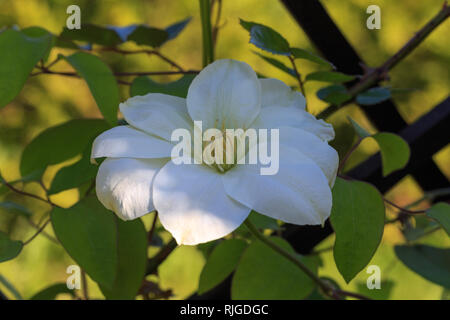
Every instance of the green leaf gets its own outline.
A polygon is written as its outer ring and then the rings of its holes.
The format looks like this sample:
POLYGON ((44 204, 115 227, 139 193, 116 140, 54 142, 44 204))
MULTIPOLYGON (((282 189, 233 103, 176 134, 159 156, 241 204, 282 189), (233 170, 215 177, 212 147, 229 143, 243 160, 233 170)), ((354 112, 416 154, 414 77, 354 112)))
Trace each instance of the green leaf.
POLYGON ((148 77, 142 76, 134 79, 130 88, 130 96, 145 95, 149 93, 161 93, 186 98, 189 86, 196 75, 184 75, 183 77, 173 82, 167 83, 159 83, 154 81, 148 77))
POLYGON ((324 101, 338 106, 347 101, 351 99, 352 97, 348 92, 345 86, 341 85, 332 85, 330 86, 324 87, 317 91, 317 97, 322 100, 324 101))
POLYGON ((306 50, 298 48, 291 48, 290 50, 292 55, 297 59, 303 59, 325 66, 330 67, 330 66, 334 69, 335 67, 332 63, 306 50))
POLYGON ((413 246, 395 246, 394 250, 398 258, 410 269, 429 281, 433 282, 446 288, 450 288, 450 249, 446 248, 445 249, 437 248, 425 245, 417 245, 413 246))
POLYGON ((102 292, 107 299, 118 300, 129 300, 135 298, 140 288, 145 275, 147 259, 147 236, 145 228, 141 220, 137 219, 132 221, 122 221, 116 217, 118 242, 118 266, 117 275, 113 287, 109 289, 101 285, 100 288, 102 292))
POLYGON ((10 29, 0 33, 0 95, 0 108, 11 102, 20 92, 33 68, 37 63, 48 51, 51 41, 51 36, 47 35, 40 37, 30 37, 21 32, 10 29))
POLYGON ((65 209, 57 207, 52 210, 51 215, 51 219, 56 236, 68 253, 76 262, 93 280, 108 288, 112 288, 116 277, 118 265, 117 228, 115 215, 102 206, 94 196, 83 199, 71 208, 65 209))
POLYGON ((110 128, 108 124, 103 120, 99 119, 78 119, 69 121, 60 125, 49 128, 41 133, 26 146, 21 158, 20 169, 22 177, 33 179, 39 179, 45 169, 49 165, 56 164, 72 158, 82 153, 93 139, 102 132, 110 128))
POLYGON ((361 105, 372 105, 380 103, 391 98, 391 93, 389 89, 384 87, 376 87, 368 90, 357 95, 356 100, 357 103, 361 105))
POLYGON ((74 291, 68 288, 66 283, 56 283, 40 291, 31 297, 30 300, 55 300, 58 294, 69 294, 74 297, 75 297, 75 295, 74 291))
POLYGON ((204 267, 200 276, 198 293, 202 294, 210 290, 227 278, 235 269, 244 250, 247 246, 247 243, 243 240, 233 239, 223 241, 216 246, 209 257, 204 267))
POLYGON ((123 42, 119 35, 113 30, 109 28, 91 24, 83 24, 80 29, 70 29, 64 28, 59 38, 63 41, 72 40, 81 41, 89 43, 93 43, 102 45, 110 47, 113 47, 123 42))
POLYGON ((371 137, 371 135, 367 130, 362 127, 355 121, 349 116, 347 116, 347 117, 354 129, 358 136, 362 139, 369 137, 371 137))
POLYGON ((85 79, 94 98, 101 112, 107 121, 113 126, 117 124, 117 114, 119 103, 119 91, 117 83, 113 74, 110 68, 96 56, 83 52, 79 52, 64 58, 68 61, 81 77, 85 79))
POLYGON ((140 25, 128 36, 128 40, 134 41, 137 45, 147 45, 153 47, 158 47, 160 46, 169 39, 169 35, 167 31, 144 25, 140 25))
POLYGON ((406 166, 409 160, 410 154, 410 149, 407 143, 399 136, 393 133, 381 132, 382 133, 377 133, 371 136, 375 139, 379 146, 381 154, 383 169, 383 176, 387 176, 394 171, 401 169, 406 166))
POLYGON ((357 284, 357 291, 367 297, 377 300, 387 300, 391 297, 390 296, 395 284, 394 282, 390 280, 385 280, 387 281, 381 281, 380 285, 380 289, 374 288, 376 289, 369 289, 366 282, 360 283, 357 284))
POLYGON ((254 52, 255 54, 259 56, 267 62, 277 68, 283 71, 291 76, 297 79, 295 71, 291 68, 287 67, 285 64, 280 61, 263 55, 257 52, 254 52))
POLYGON ((21 205, 10 201, 5 201, 7 202, 0 202, 0 210, 4 210, 10 212, 10 213, 23 216, 27 218, 31 217, 32 214, 28 209, 21 205))
POLYGON ((353 76, 338 72, 322 71, 318 71, 309 74, 306 76, 305 81, 318 81, 325 82, 338 83, 342 83, 350 81, 354 79, 355 77, 353 76))
POLYGON ((21 241, 17 241, 9 239, 8 235, 0 231, 0 262, 4 262, 12 259, 16 257, 21 251, 23 247, 23 243, 21 241))
POLYGON ((440 202, 434 205, 426 211, 426 215, 436 220, 442 226, 449 236, 450 236, 450 206, 448 203, 440 202))
POLYGON ((277 32, 271 28, 257 23, 245 21, 240 18, 240 23, 246 30, 250 32, 250 43, 263 50, 270 52, 274 54, 286 55, 286 56, 290 55, 290 49, 289 44, 285 38, 284 38, 277 32))
MULTIPOLYGON (((312 292, 315 287, 315 283, 302 271, 297 266, 263 243, 259 241, 254 241, 244 252, 233 278, 231 291, 232 299, 284 299, 288 300, 305 298, 312 292)), ((285 240, 273 236, 271 239, 290 253, 295 254, 294 250, 290 246, 285 240)), ((315 262, 305 257, 298 257, 312 270, 317 273, 317 266, 315 262)))
POLYGON ((333 195, 333 203, 330 220, 336 235, 336 239, 334 249, 334 256, 335 262, 339 271, 347 283, 351 281, 370 261, 376 250, 381 240, 384 228, 385 212, 384 202, 381 195, 376 188, 369 184, 361 181, 346 181, 338 177, 332 191, 333 195))
POLYGON ((48 191, 49 195, 55 194, 69 189, 76 188, 89 181, 95 178, 98 168, 98 167, 90 162, 90 155, 91 147, 89 146, 85 151, 82 158, 78 161, 70 166, 66 166, 60 169, 55 176, 48 191))
POLYGON ((23 300, 22 296, 21 295, 18 291, 14 286, 12 283, 11 283, 4 277, 0 274, 0 283, 4 285, 11 293, 17 300, 23 300))

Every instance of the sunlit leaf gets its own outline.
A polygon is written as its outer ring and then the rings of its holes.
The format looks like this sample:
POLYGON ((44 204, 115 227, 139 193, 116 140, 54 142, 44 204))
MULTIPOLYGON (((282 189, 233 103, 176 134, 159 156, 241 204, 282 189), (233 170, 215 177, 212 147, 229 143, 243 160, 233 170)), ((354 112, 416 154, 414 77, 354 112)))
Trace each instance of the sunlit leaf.
POLYGON ((50 35, 44 35, 40 37, 34 37, 28 36, 23 33, 16 30, 9 29, 0 33, 0 96, 0 108, 11 102, 19 93, 24 85, 26 80, 38 61, 44 57, 48 51, 52 38, 50 35))
POLYGON ((290 55, 290 49, 289 44, 286 39, 281 36, 278 32, 269 27, 257 23, 245 21, 240 18, 240 23, 250 34, 250 42, 259 48, 274 54, 286 55, 290 55))
POLYGON ((309 74, 306 76, 305 81, 316 81, 325 82, 338 83, 342 83, 350 81, 354 79, 355 77, 353 76, 338 72, 322 71, 318 71, 309 74))
POLYGON ((208 291, 218 285, 224 280, 233 272, 237 265, 244 249, 246 248, 247 244, 244 240, 234 239, 230 239, 222 242, 214 248, 205 265, 200 276, 198 293, 201 294, 208 291))
MULTIPOLYGON (((244 252, 233 277, 231 293, 233 299, 284 299, 288 300, 305 298, 313 291, 315 284, 311 278, 310 278, 294 264, 260 241, 254 241, 244 252)), ((280 238, 272 237, 271 239, 284 249, 295 255, 295 252, 286 241, 280 238)), ((317 266, 314 261, 297 255, 313 272, 317 272, 317 266)))
POLYGON ((108 124, 104 120, 98 119, 78 119, 69 121, 60 125, 49 128, 41 133, 27 145, 22 155, 20 166, 22 177, 30 177, 38 179, 47 166, 59 163, 74 157, 82 153, 93 138, 109 128, 108 124))
POLYGON ((40 291, 31 297, 30 300, 54 300, 60 294, 68 294, 74 297, 75 297, 75 295, 74 290, 72 290, 68 288, 66 283, 58 283, 50 286, 40 291))
POLYGON ((367 183, 360 181, 348 181, 338 178, 332 191, 333 195, 333 205, 330 220, 336 235, 336 239, 334 249, 334 258, 339 271, 347 283, 351 281, 370 261, 376 250, 381 240, 384 228, 385 212, 384 202, 381 195, 376 188, 367 183))
POLYGON ((383 176, 387 176, 394 171, 401 169, 406 166, 409 160, 410 154, 410 149, 406 141, 396 134, 384 132, 380 132, 371 136, 375 139, 379 146, 381 154, 383 170, 383 176))
POLYGON ((434 205, 426 211, 427 216, 428 216, 436 220, 444 229, 447 233, 449 236, 450 234, 450 206, 448 203, 440 202, 434 205))
POLYGON ((357 95, 356 100, 357 103, 363 105, 372 105, 380 103, 386 100, 390 99, 391 95, 390 89, 389 88, 381 87, 377 87, 375 88, 368 89, 368 90, 357 95))
POLYGON ((398 258, 410 269, 426 279, 437 284, 445 287, 446 288, 450 288, 450 249, 446 248, 445 249, 433 247, 425 245, 415 245, 413 246, 395 246, 395 252, 398 258))
POLYGON ((86 81, 93 96, 101 112, 107 121, 113 126, 117 124, 117 114, 119 103, 119 91, 117 82, 110 68, 96 56, 83 52, 78 52, 65 58, 85 81, 86 81))
POLYGON ((118 266, 117 275, 111 290, 101 285, 100 288, 102 292, 107 299, 120 300, 129 300, 135 298, 145 276, 147 257, 147 235, 142 221, 138 219, 131 221, 122 221, 116 217, 118 242, 118 266))
POLYGON ((148 77, 142 76, 134 79, 130 88, 130 96, 145 95, 149 93, 161 93, 186 98, 189 87, 195 75, 184 75, 184 76, 176 81, 167 83, 161 83, 154 81, 148 77))
POLYGON ((118 265, 117 225, 115 219, 117 219, 113 213, 109 211, 97 200, 95 196, 91 196, 83 199, 78 203, 70 208, 66 209, 57 207, 52 210, 51 215, 51 219, 56 236, 66 251, 75 261, 93 280, 108 288, 112 288, 117 275, 118 265))
POLYGON ((12 240, 8 237, 8 235, 0 231, 0 262, 2 262, 10 260, 16 257, 21 252, 23 245, 24 244, 20 241, 12 240))

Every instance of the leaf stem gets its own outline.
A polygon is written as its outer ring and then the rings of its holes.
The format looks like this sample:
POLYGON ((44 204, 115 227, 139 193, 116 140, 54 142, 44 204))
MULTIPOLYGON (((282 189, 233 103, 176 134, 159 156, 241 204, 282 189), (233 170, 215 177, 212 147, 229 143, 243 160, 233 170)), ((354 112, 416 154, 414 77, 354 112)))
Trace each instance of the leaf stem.
POLYGON ((214 61, 214 51, 212 35, 211 21, 211 17, 210 0, 199 0, 202 29, 203 43, 203 66, 206 66, 214 61))
POLYGON ((295 60, 293 56, 291 55, 288 56, 288 57, 291 63, 297 79, 298 81, 300 90, 304 97, 305 98, 306 110, 309 110, 307 109, 306 96, 304 86, 304 84, 302 80, 301 75, 299 72, 295 63, 295 60))
MULTIPOLYGON (((396 53, 388 59, 379 67, 370 69, 360 80, 348 90, 349 94, 354 98, 359 93, 373 86, 381 80, 386 78, 387 73, 401 61, 409 55, 419 44, 425 40, 427 36, 439 26, 443 22, 447 19, 450 14, 450 8, 445 1, 442 8, 442 9, 396 53)), ((339 107, 332 105, 328 107, 317 115, 317 118, 326 118, 344 105, 344 104, 339 107)), ((349 99, 346 103, 350 102, 354 99, 349 99)))
POLYGON ((339 173, 343 170, 346 163, 351 155, 357 148, 359 146, 363 139, 361 138, 360 137, 357 141, 349 150, 345 155, 339 164, 337 172, 339 173))
POLYGON ((250 231, 256 238, 293 263, 300 269, 318 285, 323 291, 327 296, 337 299, 347 296, 365 300, 369 300, 369 298, 359 294, 345 291, 336 288, 327 282, 321 279, 296 257, 290 253, 273 242, 270 238, 266 237, 247 219, 244 223, 250 231))

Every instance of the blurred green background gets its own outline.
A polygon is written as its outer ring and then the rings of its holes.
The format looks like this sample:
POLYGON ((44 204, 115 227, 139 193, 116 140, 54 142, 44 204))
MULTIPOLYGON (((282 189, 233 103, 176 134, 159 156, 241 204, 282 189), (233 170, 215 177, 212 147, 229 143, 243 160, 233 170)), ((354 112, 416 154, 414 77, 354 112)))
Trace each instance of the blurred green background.
MULTIPOLYGON (((202 64, 202 43, 198 1, 192 0, 169 1, 165 0, 92 1, 58 0, 1 0, 0 5, 0 27, 16 25, 21 28, 32 26, 40 26, 56 34, 60 33, 67 19, 66 8, 72 3, 80 6, 82 23, 123 26, 130 24, 141 23, 162 28, 188 17, 193 19, 179 36, 165 45, 161 51, 186 69, 200 69, 202 64)), ((0 169, 6 181, 20 178, 18 167, 21 153, 25 145, 44 129, 74 118, 101 116, 85 82, 79 79, 49 75, 42 75, 28 80, 20 95, 11 103, 0 111, 0 169)), ((439 10, 443 0, 414 1, 406 0, 389 1, 341 0, 324 0, 322 2, 336 23, 363 59, 372 67, 380 64, 397 50, 439 10), (372 3, 381 7, 381 30, 369 30, 365 27, 366 9, 372 3)), ((278 0, 251 0, 237 1, 223 0, 222 17, 216 48, 216 58, 231 58, 245 61, 261 74, 280 79, 292 86, 296 85, 295 80, 267 63, 252 52, 259 50, 248 43, 249 35, 239 24, 239 18, 266 24, 279 32, 294 46, 314 51, 305 34, 278 0)), ((392 71, 390 85, 394 88, 413 89, 394 96, 394 100, 406 121, 411 123, 448 96, 450 85, 449 68, 450 56, 449 45, 450 23, 441 26, 405 60, 392 71)), ((25 298, 56 282, 65 282, 67 266, 74 263, 61 247, 41 235, 25 247, 17 259, 0 264, 0 274, 11 282, 25 298)), ((439 299, 443 293, 442 288, 427 281, 403 266, 393 253, 393 244, 403 243, 405 240, 397 225, 389 225, 386 229, 382 244, 371 263, 380 265, 382 272, 382 290, 376 294, 393 299, 439 299)), ((175 298, 183 298, 195 292, 200 272, 205 260, 201 251, 194 247, 179 247, 160 268, 161 286, 174 289, 175 298)), ((147 71, 170 70, 170 66, 156 58, 145 55, 123 56, 105 52, 101 57, 116 71, 147 71)), ((0 210, 0 230, 11 234, 12 239, 27 239, 36 231, 22 218, 0 210)), ((363 271, 347 286, 339 274, 330 251, 322 254, 323 264, 319 274, 335 278, 343 289, 362 290, 368 275, 363 271)), ((411 177, 405 177, 386 197, 400 205, 406 205, 421 197, 422 191, 411 177)), ((33 212, 33 219, 37 224, 49 208, 44 204, 9 193, 0 194, 0 198, 23 204, 33 212)), ((351 105, 331 119, 336 126, 345 122, 344 114, 350 114, 366 127, 373 128, 356 107, 351 105)), ((321 84, 307 83, 306 90, 311 110, 316 114, 326 105, 314 96, 321 84)), ((433 158, 442 171, 450 178, 450 148, 448 145, 433 158)), ((78 190, 70 190, 51 197, 54 202, 67 207, 78 201, 78 190)), ((366 140, 348 166, 353 166, 377 150, 374 143, 366 140)), ((441 247, 448 247, 450 242, 443 231, 438 231, 422 241, 441 247)), ((300 59, 297 64, 303 76, 317 67, 300 59)), ((44 183, 48 184, 61 165, 50 167, 45 176, 44 183)), ((91 296, 101 298, 101 293, 92 281, 90 285, 91 296)), ((175 80, 178 76, 159 76, 154 79, 161 82, 175 80)), ((129 98, 128 86, 121 86, 121 100, 129 98)), ((39 186, 32 183, 25 188, 31 192, 41 193, 39 186)), ((59 63, 55 70, 71 70, 67 64, 59 63)), ((335 241, 329 237, 319 247, 328 247, 335 241)), ((53 50, 50 61, 56 57, 58 50, 53 50)), ((148 226, 150 220, 148 216, 143 219, 148 226)), ((47 227, 46 232, 53 234, 51 227, 47 227)), ((132 43, 124 46, 133 49, 132 43)))

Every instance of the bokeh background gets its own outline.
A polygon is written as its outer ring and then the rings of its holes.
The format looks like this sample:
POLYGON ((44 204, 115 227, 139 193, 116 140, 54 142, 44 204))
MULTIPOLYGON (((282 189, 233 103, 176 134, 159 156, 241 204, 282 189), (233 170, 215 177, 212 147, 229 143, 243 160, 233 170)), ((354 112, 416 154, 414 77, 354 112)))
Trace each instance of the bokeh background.
MULTIPOLYGON (((162 28, 191 16, 191 22, 176 39, 164 45, 162 52, 186 69, 200 69, 202 64, 202 43, 198 0, 84 0, 1 0, 0 5, 0 26, 40 26, 56 34, 60 33, 67 19, 66 8, 71 4, 80 5, 82 23, 122 26, 139 23, 162 28)), ((43 130, 74 118, 101 116, 85 82, 81 80, 53 75, 42 75, 28 80, 20 95, 11 103, 0 110, 0 169, 5 180, 14 180, 20 177, 18 166, 23 147, 43 130)), ((323 4, 349 41, 370 66, 377 66, 394 53, 440 9, 443 0, 414 1, 406 0, 389 1, 385 0, 323 0, 323 4), (372 3, 381 7, 382 30, 368 30, 365 26, 367 16, 366 9, 372 3)), ((405 120, 410 123, 419 118, 448 95, 450 86, 450 54, 449 45, 450 23, 446 22, 430 35, 408 58, 392 70, 390 86, 401 89, 393 98, 405 120)), ((293 46, 315 51, 304 33, 280 2, 275 0, 247 0, 239 1, 223 0, 221 25, 216 46, 216 58, 231 58, 245 61, 261 74, 280 79, 295 87, 295 80, 268 64, 254 53, 257 49, 248 43, 249 35, 239 24, 239 18, 265 24, 280 32, 293 46)), ((337 280, 343 289, 356 290, 383 298, 398 299, 439 299, 447 294, 442 288, 427 281, 408 269, 395 257, 392 245, 406 242, 397 225, 387 225, 381 246, 371 262, 380 266, 382 273, 382 290, 375 292, 364 292, 367 274, 363 271, 347 286, 336 269, 331 250, 321 254, 323 262, 319 273, 337 280)), ((41 235, 25 247, 17 259, 0 264, 0 274, 15 286, 24 299, 55 282, 66 282, 66 267, 73 263, 62 247, 41 235)), ((199 275, 205 261, 202 251, 195 247, 178 247, 160 268, 161 287, 173 289, 176 298, 185 298, 196 291, 199 275)), ((102 57, 115 71, 137 71, 170 70, 170 66, 156 58, 145 55, 123 56, 106 52, 102 57)), ((13 239, 28 239, 35 231, 24 218, 0 210, 0 230, 9 233, 13 239)), ((411 177, 406 177, 386 195, 399 205, 406 205, 421 197, 423 193, 411 177)), ((37 224, 49 208, 39 202, 8 193, 0 195, 0 200, 10 200, 25 205, 33 214, 33 221, 37 224)), ((337 126, 345 121, 345 114, 349 114, 368 128, 374 128, 354 105, 349 105, 330 120, 337 126)), ((315 93, 323 84, 312 82, 305 86, 311 110, 316 114, 326 105, 315 97, 315 93)), ((448 145, 433 157, 442 172, 450 177, 450 148, 448 145)), ((353 166, 378 150, 373 142, 366 140, 348 165, 353 166)), ((78 191, 74 189, 53 196, 51 200, 68 208, 78 200, 78 191)), ((420 241, 440 247, 448 247, 450 242, 443 231, 438 231, 420 241)), ((303 75, 315 70, 316 66, 298 59, 297 65, 303 75)), ((61 164, 48 169, 43 182, 48 185, 61 164)), ((96 284, 90 281, 90 296, 102 298, 96 284)), ((153 79, 162 82, 175 80, 178 76, 158 76, 153 79)), ((121 85, 121 101, 128 98, 129 87, 121 85)), ((40 187, 31 183, 25 187, 30 192, 41 193, 40 187)), ((326 248, 333 244, 334 239, 330 236, 318 248, 326 248)), ((71 70, 68 65, 59 62, 56 70, 71 70)), ((45 231, 53 235, 51 225, 45 231)), ((133 44, 127 44, 123 47, 133 49, 133 44)), ((144 221, 148 227, 149 218, 145 216, 144 221)), ((354 138, 347 138, 347 145, 354 138)), ((58 51, 51 53, 54 59, 58 51)))

